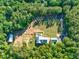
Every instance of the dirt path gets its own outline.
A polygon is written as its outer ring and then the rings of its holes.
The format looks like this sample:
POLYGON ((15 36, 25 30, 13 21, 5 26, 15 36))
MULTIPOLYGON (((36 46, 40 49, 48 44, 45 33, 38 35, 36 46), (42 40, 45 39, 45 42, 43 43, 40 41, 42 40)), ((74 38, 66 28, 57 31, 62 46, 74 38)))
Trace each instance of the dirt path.
MULTIPOLYGON (((20 36, 16 36, 14 43, 14 47, 15 45, 16 47, 19 46, 19 47, 23 46, 24 41, 27 45, 28 48, 28 44, 30 40, 31 38, 32 40, 32 38, 36 32, 43 32, 39 29, 37 29, 33 28, 34 23, 35 25, 36 20, 32 21, 31 23, 25 31, 26 32, 23 32, 20 36)), ((19 31, 19 33, 20 33, 20 32, 19 31)))

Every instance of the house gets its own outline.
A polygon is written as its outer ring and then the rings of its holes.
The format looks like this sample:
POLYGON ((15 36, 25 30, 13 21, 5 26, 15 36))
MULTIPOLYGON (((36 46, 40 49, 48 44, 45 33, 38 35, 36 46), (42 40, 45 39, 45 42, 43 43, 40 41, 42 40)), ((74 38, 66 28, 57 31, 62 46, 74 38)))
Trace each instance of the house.
POLYGON ((47 37, 40 36, 36 38, 36 44, 42 44, 49 43, 49 38, 47 37))
POLYGON ((51 38, 42 36, 42 34, 37 33, 36 36, 36 44, 43 44, 47 43, 48 45, 49 42, 53 43, 60 42, 62 40, 58 37, 51 38))

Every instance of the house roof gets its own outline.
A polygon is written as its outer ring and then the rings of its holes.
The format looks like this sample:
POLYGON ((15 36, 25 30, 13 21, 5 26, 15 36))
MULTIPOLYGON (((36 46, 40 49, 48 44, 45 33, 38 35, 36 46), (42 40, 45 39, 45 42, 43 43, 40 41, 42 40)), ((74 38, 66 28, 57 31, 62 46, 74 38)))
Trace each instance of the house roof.
POLYGON ((49 40, 51 38, 47 37, 39 36, 39 38, 38 36, 39 40, 49 40))
POLYGON ((58 40, 58 38, 51 38, 51 40, 58 40))
POLYGON ((40 36, 39 37, 38 36, 39 40, 58 40, 58 38, 54 37, 56 38, 52 38, 40 36))
POLYGON ((13 34, 10 33, 8 38, 8 42, 13 42, 13 34))

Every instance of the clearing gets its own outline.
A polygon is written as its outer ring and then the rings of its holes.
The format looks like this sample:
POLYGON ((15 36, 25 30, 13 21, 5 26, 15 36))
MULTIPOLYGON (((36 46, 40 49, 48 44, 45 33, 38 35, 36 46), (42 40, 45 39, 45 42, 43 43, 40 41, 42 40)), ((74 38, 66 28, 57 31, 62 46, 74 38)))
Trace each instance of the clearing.
MULTIPOLYGON (((23 46, 23 43, 26 43, 27 47, 30 45, 31 47, 32 45, 31 46, 29 42, 32 41, 33 45, 35 44, 33 42, 35 41, 34 37, 35 33, 39 32, 43 32, 43 36, 50 37, 57 37, 58 29, 59 26, 57 21, 53 22, 54 21, 50 21, 54 23, 52 25, 47 27, 47 22, 45 25, 43 21, 41 22, 43 23, 39 23, 35 25, 36 21, 35 19, 34 21, 32 21, 30 25, 29 25, 27 29, 17 32, 19 33, 16 32, 15 34, 16 38, 15 36, 14 46, 18 46, 19 47, 23 46)), ((50 24, 50 23, 49 22, 49 24, 50 24)))

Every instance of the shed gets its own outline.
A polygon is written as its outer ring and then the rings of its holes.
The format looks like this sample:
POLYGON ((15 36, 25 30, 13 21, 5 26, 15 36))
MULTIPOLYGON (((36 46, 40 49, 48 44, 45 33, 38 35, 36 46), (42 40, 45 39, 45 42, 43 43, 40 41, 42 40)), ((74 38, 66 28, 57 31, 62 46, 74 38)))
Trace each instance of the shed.
POLYGON ((11 32, 8 36, 8 42, 11 43, 12 43, 14 39, 14 36, 11 32))

